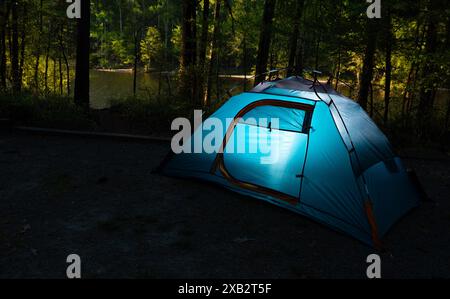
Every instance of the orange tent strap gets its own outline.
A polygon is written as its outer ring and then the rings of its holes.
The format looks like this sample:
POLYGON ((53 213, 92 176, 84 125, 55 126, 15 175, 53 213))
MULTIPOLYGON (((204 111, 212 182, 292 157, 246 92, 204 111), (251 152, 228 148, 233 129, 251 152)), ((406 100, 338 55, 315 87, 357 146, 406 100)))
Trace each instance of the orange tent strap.
POLYGON ((378 229, 376 221, 373 210, 373 206, 371 202, 366 200, 365 204, 366 216, 367 214, 368 221, 370 225, 372 233, 372 239, 374 246, 377 250, 382 250, 382 243, 379 237, 378 229))

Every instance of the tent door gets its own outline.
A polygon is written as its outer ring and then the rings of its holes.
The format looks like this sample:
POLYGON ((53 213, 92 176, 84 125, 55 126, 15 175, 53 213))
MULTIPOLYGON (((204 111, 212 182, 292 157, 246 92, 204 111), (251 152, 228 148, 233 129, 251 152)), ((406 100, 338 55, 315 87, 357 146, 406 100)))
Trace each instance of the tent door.
POLYGON ((302 177, 302 171, 305 160, 308 136, 304 127, 310 116, 310 112, 280 107, 266 106, 253 113, 249 112, 246 116, 266 115, 264 109, 270 112, 270 117, 277 117, 278 126, 274 129, 272 121, 264 122, 268 125, 257 125, 246 120, 244 115, 243 120, 236 123, 232 132, 227 140, 223 155, 219 159, 219 169, 228 180, 242 188, 261 193, 287 202, 291 204, 297 204, 299 200, 300 189, 302 177))

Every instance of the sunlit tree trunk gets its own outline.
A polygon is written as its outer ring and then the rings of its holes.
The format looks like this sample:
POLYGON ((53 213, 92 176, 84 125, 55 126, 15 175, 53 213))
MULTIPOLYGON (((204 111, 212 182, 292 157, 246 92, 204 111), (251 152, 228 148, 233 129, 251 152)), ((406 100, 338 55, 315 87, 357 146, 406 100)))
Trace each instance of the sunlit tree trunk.
POLYGON ((335 75, 335 90, 338 91, 339 85, 340 76, 341 68, 341 58, 342 52, 341 45, 339 45, 338 52, 338 58, 337 67, 335 75))
POLYGON ((54 57, 52 57, 53 67, 53 92, 56 93, 57 91, 57 73, 56 68, 57 70, 57 65, 56 58, 54 57))
POLYGON ((265 80, 265 75, 263 74, 267 72, 268 61, 270 50, 272 34, 273 21, 275 14, 276 0, 265 0, 264 10, 262 22, 261 27, 259 43, 257 59, 256 65, 256 69, 255 86, 265 80))
POLYGON ((70 87, 70 68, 68 59, 66 54, 66 50, 64 45, 63 34, 63 26, 61 26, 60 31, 60 40, 59 38, 60 46, 60 50, 63 56, 64 61, 66 69, 67 91, 67 93, 70 97, 71 92, 70 87))
POLYGON ((386 54, 385 52, 386 57, 385 68, 386 71, 385 80, 384 111, 384 124, 387 125, 389 118, 389 110, 391 90, 392 66, 392 50, 394 41, 392 31, 392 18, 390 9, 388 9, 386 16, 386 54))
POLYGON ((58 60, 59 70, 59 92, 62 97, 63 94, 63 77, 62 62, 62 58, 60 53, 58 60))
POLYGON ((47 44, 46 48, 45 59, 45 63, 44 82, 44 89, 45 93, 48 93, 49 88, 48 85, 48 75, 49 63, 49 59, 51 43, 51 23, 49 23, 48 28, 47 44))

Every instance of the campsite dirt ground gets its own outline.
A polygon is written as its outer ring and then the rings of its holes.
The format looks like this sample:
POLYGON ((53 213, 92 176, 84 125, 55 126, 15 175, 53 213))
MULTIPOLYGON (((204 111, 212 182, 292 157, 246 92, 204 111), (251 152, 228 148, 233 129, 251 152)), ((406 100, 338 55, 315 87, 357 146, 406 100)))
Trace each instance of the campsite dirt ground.
MULTIPOLYGON (((152 174, 152 169, 156 167, 168 151, 167 144, 150 144, 64 137, 9 135, 0 137, 0 278, 65 278, 67 256, 75 252, 82 258, 82 273, 84 278, 276 278, 365 278, 367 256, 375 251, 350 237, 335 232, 295 214, 254 199, 238 195, 215 186, 194 181, 178 180, 152 174)), ((450 278, 450 156, 437 152, 406 151, 413 158, 404 161, 416 170, 433 202, 424 204, 412 212, 393 228, 385 240, 389 251, 381 254, 383 278, 450 278)))

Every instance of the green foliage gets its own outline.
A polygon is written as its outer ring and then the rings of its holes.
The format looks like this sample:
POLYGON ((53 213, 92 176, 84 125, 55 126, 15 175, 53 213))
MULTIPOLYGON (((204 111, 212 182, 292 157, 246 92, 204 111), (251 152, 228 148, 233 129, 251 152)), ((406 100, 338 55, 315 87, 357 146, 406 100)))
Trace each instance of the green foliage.
POLYGON ((148 27, 145 37, 141 41, 140 45, 141 55, 141 60, 145 65, 147 70, 151 69, 152 64, 156 66, 156 63, 161 64, 161 60, 163 60, 163 45, 161 39, 160 33, 156 27, 148 27))
POLYGON ((181 51, 182 43, 182 39, 181 26, 177 25, 179 26, 174 27, 172 32, 171 43, 172 43, 174 48, 173 49, 174 54, 178 57, 180 55, 181 51))

